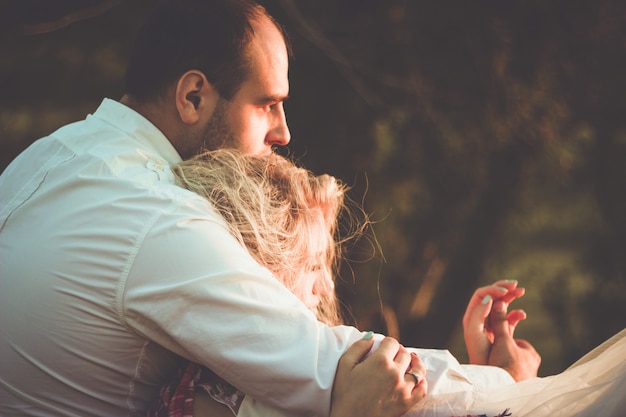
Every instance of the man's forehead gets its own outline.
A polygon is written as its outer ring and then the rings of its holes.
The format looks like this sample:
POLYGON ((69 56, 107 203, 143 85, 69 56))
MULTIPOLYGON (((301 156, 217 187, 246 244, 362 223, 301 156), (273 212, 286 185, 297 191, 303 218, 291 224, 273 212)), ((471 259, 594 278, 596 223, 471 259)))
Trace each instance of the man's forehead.
POLYGON ((255 40, 251 42, 248 56, 250 68, 248 72, 248 76, 244 84, 249 84, 247 87, 252 91, 258 100, 273 101, 281 101, 287 99, 289 92, 288 69, 289 62, 286 45, 279 31, 272 23, 271 30, 255 31, 255 40))

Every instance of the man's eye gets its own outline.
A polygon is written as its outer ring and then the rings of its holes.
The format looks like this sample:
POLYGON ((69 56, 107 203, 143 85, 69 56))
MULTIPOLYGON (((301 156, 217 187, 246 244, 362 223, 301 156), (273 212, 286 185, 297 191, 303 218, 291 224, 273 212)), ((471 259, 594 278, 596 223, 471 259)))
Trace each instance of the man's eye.
POLYGON ((270 113, 277 110, 279 108, 280 104, 280 102, 274 102, 276 103, 271 103, 259 106, 259 111, 265 113, 270 113))

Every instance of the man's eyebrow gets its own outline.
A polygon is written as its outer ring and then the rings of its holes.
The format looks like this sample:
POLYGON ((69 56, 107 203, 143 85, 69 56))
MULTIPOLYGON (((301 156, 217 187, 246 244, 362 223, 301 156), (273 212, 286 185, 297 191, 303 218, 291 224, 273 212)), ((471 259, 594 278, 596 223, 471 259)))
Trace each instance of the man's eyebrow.
POLYGON ((264 96, 259 99, 259 104, 276 103, 285 101, 289 99, 289 95, 270 95, 268 96, 264 96))

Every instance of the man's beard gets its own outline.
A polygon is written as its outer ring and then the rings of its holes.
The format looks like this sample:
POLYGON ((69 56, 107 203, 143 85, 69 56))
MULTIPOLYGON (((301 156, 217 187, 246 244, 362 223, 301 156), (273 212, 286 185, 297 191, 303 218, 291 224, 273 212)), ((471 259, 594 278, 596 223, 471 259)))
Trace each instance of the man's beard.
POLYGON ((200 151, 213 150, 224 148, 236 148, 239 141, 237 139, 231 128, 228 125, 226 119, 230 103, 226 100, 220 97, 218 101, 211 117, 204 128, 201 134, 202 136, 201 141, 203 149, 198 150, 200 151))

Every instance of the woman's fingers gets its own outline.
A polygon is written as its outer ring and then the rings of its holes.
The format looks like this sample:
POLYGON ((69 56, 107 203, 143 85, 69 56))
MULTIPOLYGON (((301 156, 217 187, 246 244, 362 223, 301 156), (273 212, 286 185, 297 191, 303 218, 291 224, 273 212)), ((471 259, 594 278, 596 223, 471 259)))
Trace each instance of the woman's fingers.
POLYGON ((378 348, 368 355, 371 341, 365 340, 358 341, 349 348, 341 359, 337 372, 333 389, 333 401, 331 416, 337 416, 356 415, 364 417, 393 417, 402 415, 426 395, 427 386, 426 382, 417 384, 414 376, 406 373, 408 369, 417 368, 418 375, 425 375, 425 370, 418 357, 414 356, 395 339, 388 337, 382 340, 378 348))
POLYGON ((367 355, 370 351, 374 343, 374 339, 371 338, 371 332, 368 338, 364 338, 357 341, 352 344, 346 351, 339 360, 338 367, 343 367, 347 369, 351 369, 363 360, 367 355))
POLYGON ((468 304, 463 320, 465 326, 467 320, 468 322, 474 309, 479 308, 485 301, 485 297, 490 297, 494 300, 503 300, 508 305, 514 300, 523 296, 526 289, 517 287, 518 283, 516 280, 500 280, 491 285, 479 288, 475 291, 468 304))
POLYGON ((486 295, 482 302, 467 311, 463 321, 464 338, 469 358, 471 364, 482 365, 487 364, 489 351, 491 343, 488 332, 486 328, 487 319, 491 311, 493 300, 492 295, 486 295))
POLYGON ((414 384, 411 392, 411 396, 415 401, 419 401, 427 395, 428 389, 428 383, 426 378, 427 374, 427 371, 420 357, 415 352, 411 352, 411 361, 410 366, 405 375, 405 379, 410 378, 409 382, 414 384))
POLYGON ((414 352, 410 352, 410 356, 411 360, 409 367, 406 372, 406 373, 411 379, 415 386, 414 389, 426 380, 426 369, 420 357, 414 352))
MULTIPOLYGON (((506 312, 510 303, 516 299, 524 295, 526 289, 517 287, 518 283, 516 280, 499 280, 491 285, 485 286, 477 289, 470 300, 463 318, 464 337, 470 361, 473 364, 487 364, 489 352, 494 340, 494 335, 489 323, 489 316, 492 311, 493 303, 497 302, 500 308, 504 308, 503 312, 506 312)), ((510 330, 512 332, 519 321, 525 318, 525 314, 520 310, 516 310, 510 314, 510 330)))

